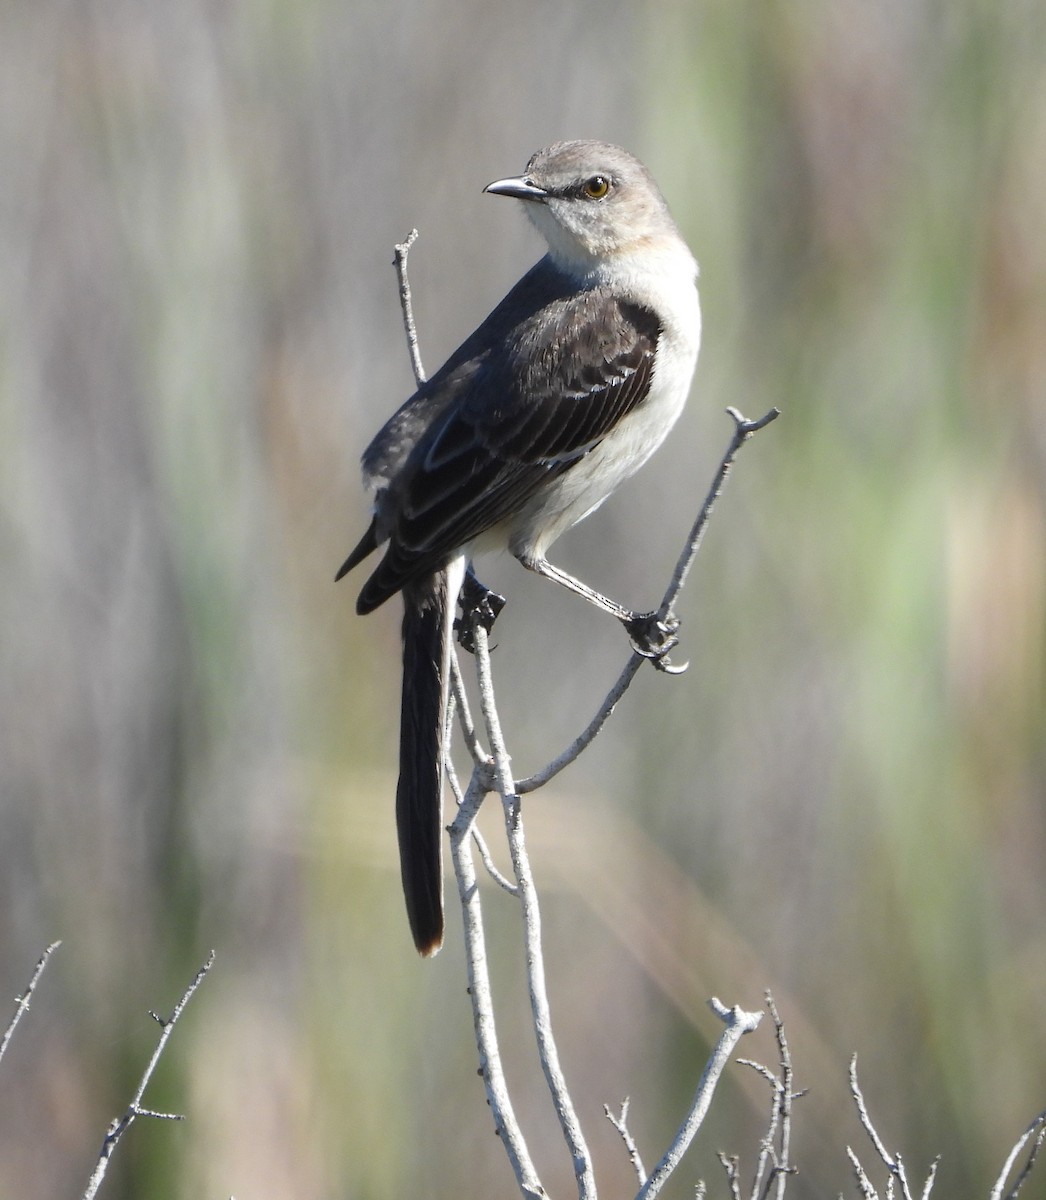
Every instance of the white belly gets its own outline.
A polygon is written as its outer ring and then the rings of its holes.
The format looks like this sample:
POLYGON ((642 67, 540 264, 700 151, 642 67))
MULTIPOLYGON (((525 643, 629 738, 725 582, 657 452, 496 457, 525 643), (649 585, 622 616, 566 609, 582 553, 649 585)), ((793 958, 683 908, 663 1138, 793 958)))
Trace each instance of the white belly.
POLYGON ((550 545, 565 531, 597 508, 621 483, 635 473, 656 450, 676 422, 686 402, 699 348, 700 324, 696 301, 688 328, 665 329, 660 338, 648 397, 590 452, 535 497, 508 524, 505 534, 512 553, 543 556, 550 545))

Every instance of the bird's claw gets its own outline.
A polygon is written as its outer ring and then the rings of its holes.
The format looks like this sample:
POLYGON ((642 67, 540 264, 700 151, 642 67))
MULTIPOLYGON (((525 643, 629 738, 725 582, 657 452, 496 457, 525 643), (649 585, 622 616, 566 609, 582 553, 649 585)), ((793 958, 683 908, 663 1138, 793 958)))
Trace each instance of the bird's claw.
POLYGON ((650 660, 656 669, 671 674, 682 674, 690 664, 673 665, 668 657, 668 652, 678 644, 679 618, 670 612, 664 616, 657 612, 634 614, 623 622, 628 633, 633 650, 641 656, 650 660))
POLYGON ((473 576, 467 576, 461 592, 460 599, 462 614, 454 623, 459 643, 468 653, 475 653, 474 629, 477 624, 489 634, 498 616, 506 604, 505 597, 485 587, 473 576))

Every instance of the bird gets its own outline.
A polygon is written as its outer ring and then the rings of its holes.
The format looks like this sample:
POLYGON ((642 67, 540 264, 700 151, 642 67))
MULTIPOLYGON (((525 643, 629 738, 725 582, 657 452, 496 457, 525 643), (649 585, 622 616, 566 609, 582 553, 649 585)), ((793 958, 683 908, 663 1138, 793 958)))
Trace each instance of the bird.
MULTIPOLYGON (((470 566, 474 555, 505 548, 526 568, 561 584, 623 623, 636 650, 663 665, 678 623, 623 607, 547 561, 546 552, 561 534, 593 511, 658 448, 686 404, 702 336, 696 264, 650 171, 626 150, 599 140, 557 141, 533 155, 521 175, 495 180, 483 191, 518 201, 548 248, 438 371, 420 385, 376 434, 362 456, 364 484, 373 494, 372 521, 335 578, 340 579, 378 549, 384 552, 357 597, 357 613, 369 614, 397 593, 403 594, 403 670, 396 814, 402 882, 410 929, 419 954, 434 955, 443 943, 442 818, 445 726, 455 611, 464 585, 479 586, 470 566)), ((491 620, 504 600, 494 597, 491 620)))

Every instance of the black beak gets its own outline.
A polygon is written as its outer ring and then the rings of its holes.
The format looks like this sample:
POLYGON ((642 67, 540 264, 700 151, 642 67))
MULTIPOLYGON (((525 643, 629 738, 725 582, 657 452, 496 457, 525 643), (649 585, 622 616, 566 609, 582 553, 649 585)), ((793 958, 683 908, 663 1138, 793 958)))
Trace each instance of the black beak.
POLYGON ((512 177, 495 181, 487 185, 483 190, 488 193, 507 196, 523 200, 540 202, 546 200, 549 193, 544 189, 534 184, 525 177, 512 177))

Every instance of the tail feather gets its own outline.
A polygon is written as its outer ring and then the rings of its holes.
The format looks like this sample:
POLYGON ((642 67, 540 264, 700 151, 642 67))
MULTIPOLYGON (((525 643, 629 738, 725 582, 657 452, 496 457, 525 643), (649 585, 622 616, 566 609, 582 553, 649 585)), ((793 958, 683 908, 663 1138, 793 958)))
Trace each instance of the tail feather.
POLYGON ((377 548, 376 520, 372 519, 371 523, 357 545, 339 569, 335 577, 336 583, 377 548))
POLYGON ((418 951, 426 957, 436 953, 442 945, 444 926, 442 872, 442 809, 444 730, 446 717, 453 615, 462 574, 452 566, 404 590, 403 665, 400 741, 400 770, 397 788, 396 813, 403 889, 412 934, 418 951))

